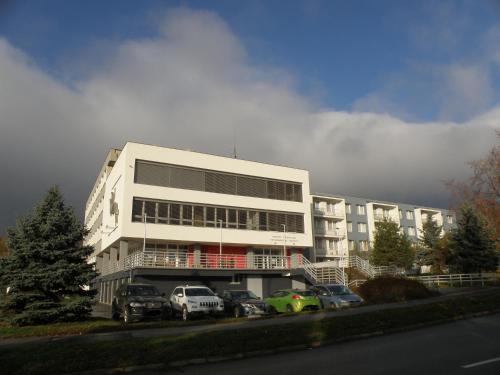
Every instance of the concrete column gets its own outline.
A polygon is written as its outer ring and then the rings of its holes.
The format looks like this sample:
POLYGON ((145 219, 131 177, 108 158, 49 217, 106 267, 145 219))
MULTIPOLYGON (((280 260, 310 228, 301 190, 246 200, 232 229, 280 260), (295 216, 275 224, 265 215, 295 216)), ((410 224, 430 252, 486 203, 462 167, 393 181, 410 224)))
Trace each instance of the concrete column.
POLYGON ((125 260, 128 255, 128 241, 120 241, 119 246, 119 259, 120 269, 125 269, 125 260))
POLYGON ((258 296, 258 297, 263 298, 263 286, 262 277, 259 275, 248 275, 247 278, 247 289, 251 291, 258 296))
POLYGON ((195 244, 193 248, 193 262, 195 267, 199 267, 201 264, 201 245, 199 244, 195 244))
POLYGON ((254 259, 254 249, 251 247, 247 247, 246 250, 246 267, 251 269, 255 268, 254 259))
POLYGON ((100 273, 101 273, 102 269, 102 264, 103 260, 102 256, 97 256, 96 259, 95 267, 97 272, 100 273))
POLYGON ((113 247, 111 247, 110 250, 110 264, 112 268, 112 270, 116 270, 118 259, 118 249, 113 247))
POLYGON ((103 253, 102 259, 103 257, 102 264, 102 268, 104 272, 102 273, 104 274, 109 272, 110 254, 108 253, 103 253))
POLYGON ((296 268, 299 264, 299 253, 298 249, 294 248, 291 249, 290 264, 291 268, 296 268))

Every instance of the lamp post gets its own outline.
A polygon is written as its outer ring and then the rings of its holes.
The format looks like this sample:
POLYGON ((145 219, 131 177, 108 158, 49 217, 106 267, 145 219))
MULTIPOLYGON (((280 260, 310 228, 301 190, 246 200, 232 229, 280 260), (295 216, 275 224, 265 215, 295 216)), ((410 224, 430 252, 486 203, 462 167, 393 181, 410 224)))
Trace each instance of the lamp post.
POLYGON ((146 229, 147 215, 145 212, 144 219, 144 231, 143 248, 143 253, 145 252, 146 244, 146 236, 147 234, 146 229))
POLYGON ((283 226, 284 240, 283 251, 283 255, 286 256, 286 224, 281 224, 282 228, 283 226))
POLYGON ((220 227, 220 244, 219 251, 220 249, 219 254, 221 257, 222 253, 222 225, 223 221, 221 219, 217 220, 219 221, 220 227))

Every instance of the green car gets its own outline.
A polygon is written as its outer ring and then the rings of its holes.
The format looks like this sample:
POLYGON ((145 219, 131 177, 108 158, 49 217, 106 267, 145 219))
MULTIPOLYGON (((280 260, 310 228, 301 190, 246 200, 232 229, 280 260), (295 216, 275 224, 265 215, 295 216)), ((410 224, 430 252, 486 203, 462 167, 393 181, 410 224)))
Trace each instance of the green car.
POLYGON ((268 306, 269 311, 274 313, 279 312, 286 312, 290 313, 295 312, 300 312, 304 310, 319 310, 321 306, 319 298, 315 294, 314 292, 307 290, 287 289, 285 290, 278 290, 272 293, 269 297, 265 299, 265 302, 268 306))

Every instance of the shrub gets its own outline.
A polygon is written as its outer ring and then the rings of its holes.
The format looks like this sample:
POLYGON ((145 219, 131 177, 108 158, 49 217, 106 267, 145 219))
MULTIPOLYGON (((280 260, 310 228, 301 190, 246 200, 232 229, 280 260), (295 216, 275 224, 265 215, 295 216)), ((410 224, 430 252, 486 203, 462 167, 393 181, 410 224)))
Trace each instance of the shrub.
POLYGON ((416 299, 426 298, 434 295, 435 293, 431 291, 418 281, 401 278, 384 276, 369 280, 363 284, 358 289, 358 293, 364 298, 366 302, 371 303, 401 302, 416 299))

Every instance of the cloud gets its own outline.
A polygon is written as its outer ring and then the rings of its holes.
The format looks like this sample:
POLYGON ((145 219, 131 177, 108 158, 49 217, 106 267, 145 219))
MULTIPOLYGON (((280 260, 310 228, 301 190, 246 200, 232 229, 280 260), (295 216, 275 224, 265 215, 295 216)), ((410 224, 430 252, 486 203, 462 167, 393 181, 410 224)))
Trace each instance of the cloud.
POLYGON ((494 142, 494 131, 500 111, 499 107, 463 123, 447 122, 420 123, 403 121, 389 114, 350 112, 340 112, 321 107, 311 99, 300 95, 290 82, 289 75, 278 68, 253 64, 243 45, 220 18, 213 13, 178 9, 170 12, 160 24, 156 38, 125 41, 109 49, 106 54, 85 59, 91 65, 84 78, 67 85, 49 76, 25 55, 5 40, 0 40, 0 166, 4 176, 0 189, 0 228, 13 224, 14 217, 27 210, 51 184, 59 184, 72 204, 81 211, 108 149, 121 146, 128 140, 228 155, 232 152, 234 137, 242 158, 310 169, 313 189, 320 192, 350 194, 390 200, 402 200, 418 203, 446 205, 448 195, 442 184, 442 179, 467 177, 466 161, 482 156, 494 142))

